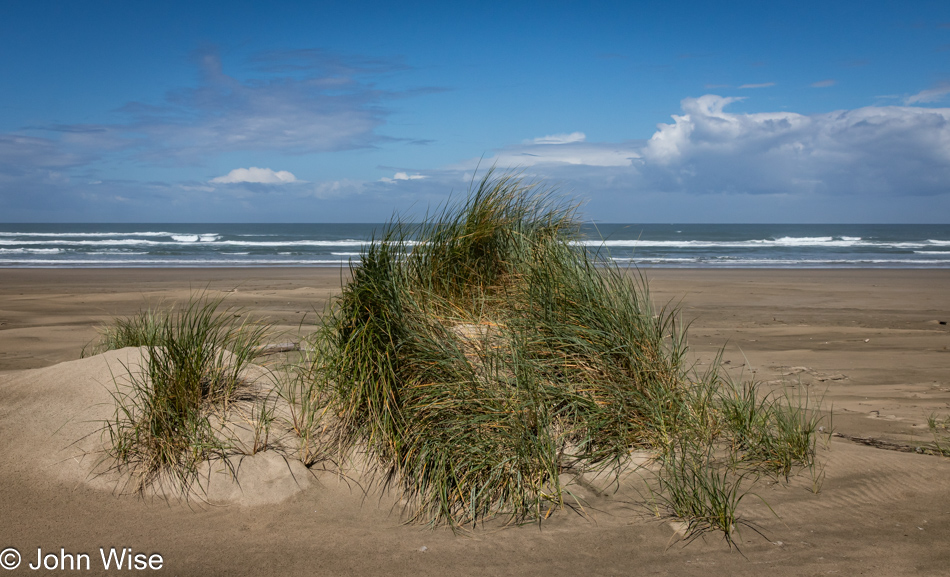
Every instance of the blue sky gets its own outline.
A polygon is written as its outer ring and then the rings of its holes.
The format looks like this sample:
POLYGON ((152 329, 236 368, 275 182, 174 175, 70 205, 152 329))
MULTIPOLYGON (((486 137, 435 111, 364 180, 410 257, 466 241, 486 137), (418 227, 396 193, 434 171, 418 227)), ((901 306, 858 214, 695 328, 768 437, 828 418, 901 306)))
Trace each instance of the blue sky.
POLYGON ((946 2, 544 2, 57 2, 8 0, 0 9, 0 222, 362 222, 387 220, 395 211, 414 215, 466 191, 473 176, 493 166, 554 186, 583 203, 586 217, 607 222, 950 222, 950 3, 946 2))

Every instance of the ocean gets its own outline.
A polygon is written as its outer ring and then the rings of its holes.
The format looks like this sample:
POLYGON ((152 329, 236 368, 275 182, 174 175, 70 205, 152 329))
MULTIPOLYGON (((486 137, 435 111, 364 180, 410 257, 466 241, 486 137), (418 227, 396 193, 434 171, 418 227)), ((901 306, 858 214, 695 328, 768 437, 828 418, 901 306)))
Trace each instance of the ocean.
MULTIPOLYGON (((382 224, 0 224, 0 267, 34 267, 57 268, 90 267, 182 267, 339 266, 359 262, 360 250, 383 228, 382 224)), ((585 224, 584 239, 579 244, 624 266, 702 268, 950 268, 950 225, 630 224, 585 224)))

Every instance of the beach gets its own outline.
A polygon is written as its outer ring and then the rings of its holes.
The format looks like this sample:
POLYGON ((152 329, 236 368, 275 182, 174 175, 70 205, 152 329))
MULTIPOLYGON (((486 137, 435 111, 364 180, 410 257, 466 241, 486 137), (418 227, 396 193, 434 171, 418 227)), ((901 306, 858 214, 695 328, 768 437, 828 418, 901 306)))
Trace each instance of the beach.
POLYGON ((829 412, 825 427, 836 432, 818 452, 823 475, 819 488, 806 471, 785 483, 762 479, 742 502, 740 513, 759 530, 741 529, 738 554, 713 532, 684 547, 667 521, 652 518, 633 502, 637 480, 626 478, 615 494, 587 495, 583 512, 564 510, 538 525, 477 530, 456 536, 449 529, 403 525, 397 497, 327 471, 315 471, 305 488, 274 504, 182 504, 121 494, 54 474, 44 459, 31 460, 26 440, 57 431, 69 417, 36 405, 28 392, 54 376, 62 389, 44 391, 51 399, 70 400, 70 366, 107 320, 202 293, 224 297, 237 314, 265 318, 290 338, 311 331, 348 272, 339 268, 272 268, 0 269, 0 511, 0 547, 16 547, 25 559, 18 573, 42 551, 98 552, 99 547, 130 547, 136 552, 161 553, 165 575, 297 575, 559 574, 784 575, 841 574, 944 575, 950 562, 950 459, 914 451, 932 441, 927 417, 950 415, 950 270, 866 269, 653 269, 645 271, 655 306, 676 306, 689 335, 690 356, 701 373, 721 351, 724 365, 734 378, 758 380, 773 390, 805 394, 829 412), (877 441, 897 451, 872 447, 852 439, 877 441))

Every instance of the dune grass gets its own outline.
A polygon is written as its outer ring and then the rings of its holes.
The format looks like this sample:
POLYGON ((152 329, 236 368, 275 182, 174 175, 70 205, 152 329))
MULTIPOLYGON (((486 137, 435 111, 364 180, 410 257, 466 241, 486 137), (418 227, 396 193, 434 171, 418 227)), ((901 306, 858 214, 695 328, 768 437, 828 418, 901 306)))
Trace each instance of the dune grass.
POLYGON ((742 521, 738 512, 739 504, 749 493, 749 484, 745 482, 749 472, 738 472, 733 468, 724 465, 717 459, 712 445, 699 444, 683 441, 661 456, 662 467, 656 483, 657 491, 652 492, 654 512, 657 516, 680 520, 685 525, 682 530, 684 539, 691 541, 709 532, 720 532, 730 546, 735 546, 735 536, 740 525, 753 526, 742 521))
POLYGON ((282 374, 277 393, 286 406, 286 414, 283 420, 286 427, 297 441, 296 451, 290 453, 308 467, 332 459, 331 450, 332 446, 325 438, 327 408, 322 380, 316 372, 323 366, 318 360, 324 357, 319 351, 307 350, 299 361, 288 367, 282 374))
POLYGON ((155 308, 149 307, 135 315, 123 318, 116 318, 98 329, 99 337, 94 342, 83 347, 80 357, 95 355, 110 350, 115 350, 127 347, 151 346, 158 343, 163 318, 165 314, 160 306, 155 308))
MULTIPOLYGON (((183 306, 164 312, 145 311, 139 317, 117 321, 118 333, 149 337, 142 346, 146 347, 144 365, 127 367, 128 386, 115 391, 116 415, 106 426, 111 443, 111 453, 120 467, 128 468, 140 491, 165 473, 177 478, 183 490, 190 488, 196 479, 198 465, 209 459, 224 456, 229 447, 212 425, 210 416, 227 411, 228 405, 245 394, 244 372, 255 356, 255 348, 267 330, 266 326, 237 322, 233 315, 220 310, 221 300, 198 296, 183 306)), ((143 341, 110 339, 116 346, 143 341)))
POLYGON ((788 392, 778 396, 763 393, 756 382, 736 382, 725 380, 719 394, 719 410, 723 423, 724 434, 731 446, 731 453, 738 460, 733 464, 737 467, 750 467, 784 477, 786 481, 796 468, 809 466, 815 458, 819 427, 823 417, 819 410, 821 399, 812 399, 807 393, 795 394, 788 392))
POLYGON ((931 414, 928 418, 928 427, 933 439, 933 446, 935 451, 939 454, 945 456, 950 456, 950 415, 941 419, 935 414, 931 414))
POLYGON ((824 418, 820 411, 821 399, 813 399, 807 394, 774 394, 763 392, 760 384, 753 382, 737 382, 719 373, 715 364, 712 372, 695 381, 691 397, 686 402, 693 416, 688 426, 681 427, 674 441, 658 452, 656 458, 660 467, 653 484, 648 487, 649 505, 656 517, 680 519, 684 524, 683 535, 687 543, 709 532, 720 532, 729 546, 738 546, 735 536, 742 525, 760 534, 759 529, 742 519, 739 510, 740 502, 750 495, 762 499, 751 490, 761 476, 788 481, 791 474, 807 468, 812 476, 811 491, 818 493, 824 476, 817 460, 817 444, 820 426, 824 418))
MULTIPOLYGON (((461 527, 501 515, 513 523, 542 519, 565 503, 561 475, 606 470, 620 472, 633 449, 653 450, 671 474, 660 477, 660 490, 675 515, 696 515, 671 493, 688 482, 692 470, 675 450, 685 442, 729 448, 733 463, 754 463, 787 476, 795 463, 806 463, 814 457, 811 413, 796 412, 773 399, 730 387, 716 370, 697 378, 687 369, 685 333, 674 308, 653 308, 646 281, 573 243, 579 232, 574 205, 561 202, 553 193, 510 175, 487 174, 463 200, 413 226, 395 219, 364 251, 334 307, 327 313, 319 339, 324 351, 313 374, 327 410, 336 416, 333 439, 340 454, 355 450, 368 451, 384 481, 400 488, 408 499, 410 520, 461 527)), ((724 475, 707 479, 735 505, 741 498, 744 475, 724 475)), ((716 527, 729 534, 736 519, 715 521, 705 513, 694 528, 716 527)))
MULTIPOLYGON (((688 363, 686 330, 675 307, 654 307, 646 279, 635 271, 619 269, 605 254, 581 247, 575 206, 546 189, 515 176, 489 173, 462 199, 414 225, 395 219, 368 245, 295 366, 286 367, 273 391, 284 407, 279 417, 266 403, 258 406, 250 451, 270 449, 270 429, 278 420, 297 437, 297 447, 287 452, 308 466, 366 456, 375 467, 373 479, 403 493, 408 521, 463 528, 493 519, 515 523, 543 520, 573 498, 564 483, 594 472, 599 479, 617 479, 630 462, 633 450, 653 454, 659 472, 650 480, 648 508, 660 517, 684 519, 687 539, 718 530, 732 546, 734 529, 744 524, 737 509, 760 474, 787 478, 800 467, 815 467, 815 444, 820 415, 807 396, 765 394, 756 383, 736 383, 725 376, 718 358, 705 374, 696 374, 688 363)), ((130 389, 116 391, 116 415, 107 427, 116 461, 131 470, 142 488, 167 472, 187 488, 193 485, 202 461, 225 458, 231 449, 212 419, 242 394, 244 374, 267 327, 239 323, 218 311, 221 301, 200 298, 170 312, 147 311, 106 328, 96 349, 145 345, 148 354, 142 371, 129 370, 130 389)))

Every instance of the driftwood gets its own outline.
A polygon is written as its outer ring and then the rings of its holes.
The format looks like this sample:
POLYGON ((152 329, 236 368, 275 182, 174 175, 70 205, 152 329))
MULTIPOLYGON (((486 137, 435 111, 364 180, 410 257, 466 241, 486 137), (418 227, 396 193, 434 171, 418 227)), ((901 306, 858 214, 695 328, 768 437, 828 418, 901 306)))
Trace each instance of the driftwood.
POLYGON ((913 445, 898 443, 870 437, 863 437, 836 432, 832 435, 856 443, 880 449, 909 453, 925 454, 930 455, 945 455, 945 453, 931 446, 913 445))
POLYGON ((258 355, 267 355, 285 352, 296 351, 300 350, 300 343, 296 342, 286 342, 284 343, 268 344, 255 347, 254 352, 258 355))

